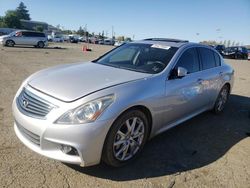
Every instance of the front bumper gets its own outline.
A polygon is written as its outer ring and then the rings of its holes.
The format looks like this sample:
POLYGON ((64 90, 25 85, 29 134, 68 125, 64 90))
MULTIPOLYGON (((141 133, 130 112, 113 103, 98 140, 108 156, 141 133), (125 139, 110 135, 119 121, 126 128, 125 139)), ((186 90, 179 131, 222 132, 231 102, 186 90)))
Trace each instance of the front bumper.
POLYGON ((84 124, 78 125, 66 125, 54 124, 50 117, 46 119, 38 119, 27 116, 21 113, 17 107, 15 98, 12 106, 13 110, 13 114, 15 119, 14 126, 15 133, 22 143, 32 150, 40 154, 53 159, 68 163, 75 164, 83 166, 89 166, 94 165, 99 163, 101 159, 103 145, 108 131, 111 124, 112 124, 112 120, 98 121, 91 123, 84 124), (62 145, 70 146, 74 148, 77 152, 77 154, 68 154, 64 153, 61 149, 62 145))

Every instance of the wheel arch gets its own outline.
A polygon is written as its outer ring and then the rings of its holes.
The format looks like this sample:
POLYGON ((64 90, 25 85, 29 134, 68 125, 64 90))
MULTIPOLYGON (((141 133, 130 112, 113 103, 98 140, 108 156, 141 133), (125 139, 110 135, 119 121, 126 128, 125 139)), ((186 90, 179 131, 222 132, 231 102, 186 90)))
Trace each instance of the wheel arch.
POLYGON ((6 46, 8 41, 12 41, 14 44, 15 45, 16 44, 14 40, 10 39, 7 39, 5 42, 5 44, 6 46))

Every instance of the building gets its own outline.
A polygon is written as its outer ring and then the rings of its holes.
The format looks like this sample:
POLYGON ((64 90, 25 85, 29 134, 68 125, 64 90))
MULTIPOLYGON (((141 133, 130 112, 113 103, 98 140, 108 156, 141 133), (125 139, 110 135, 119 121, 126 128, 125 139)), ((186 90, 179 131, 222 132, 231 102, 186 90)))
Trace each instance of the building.
POLYGON ((10 33, 18 29, 8 28, 0 28, 0 36, 9 34, 10 33))
POLYGON ((38 26, 39 27, 42 27, 44 32, 47 32, 48 30, 48 24, 45 22, 35 21, 20 19, 21 24, 24 29, 31 30, 36 30, 38 26))

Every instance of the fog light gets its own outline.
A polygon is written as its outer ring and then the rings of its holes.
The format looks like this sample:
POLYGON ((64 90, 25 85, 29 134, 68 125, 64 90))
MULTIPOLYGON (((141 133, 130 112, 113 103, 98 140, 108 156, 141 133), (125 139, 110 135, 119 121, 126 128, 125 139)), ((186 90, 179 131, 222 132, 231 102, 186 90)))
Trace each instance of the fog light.
POLYGON ((61 145, 61 151, 66 154, 68 154, 72 149, 72 147, 65 145, 61 145))

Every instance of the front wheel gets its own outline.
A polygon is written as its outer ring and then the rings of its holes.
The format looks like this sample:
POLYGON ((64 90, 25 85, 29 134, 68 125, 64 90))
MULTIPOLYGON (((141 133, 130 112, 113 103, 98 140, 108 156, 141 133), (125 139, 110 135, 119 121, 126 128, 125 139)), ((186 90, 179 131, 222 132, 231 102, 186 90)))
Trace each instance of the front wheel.
POLYGON ((147 139, 149 131, 149 127, 148 120, 144 113, 138 110, 133 110, 126 112, 117 119, 112 126, 109 132, 105 141, 102 158, 105 163, 109 165, 114 167, 118 167, 126 164, 138 156, 144 145, 147 139))
POLYGON ((224 85, 221 90, 218 96, 213 109, 214 113, 217 114, 221 113, 223 111, 229 96, 229 87, 226 85, 224 85))
POLYGON ((11 40, 7 40, 5 44, 5 45, 9 47, 13 47, 15 44, 15 42, 11 40))

